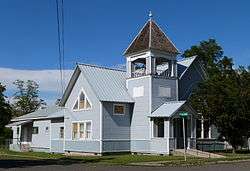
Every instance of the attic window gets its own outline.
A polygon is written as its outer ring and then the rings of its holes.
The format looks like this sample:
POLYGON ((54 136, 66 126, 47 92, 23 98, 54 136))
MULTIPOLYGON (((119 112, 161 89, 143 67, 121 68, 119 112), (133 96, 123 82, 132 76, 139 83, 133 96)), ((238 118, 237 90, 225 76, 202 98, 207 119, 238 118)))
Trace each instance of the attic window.
POLYGON ((77 99, 74 105, 73 110, 74 110, 90 109, 91 108, 91 104, 83 91, 81 91, 81 92, 77 98, 77 99))

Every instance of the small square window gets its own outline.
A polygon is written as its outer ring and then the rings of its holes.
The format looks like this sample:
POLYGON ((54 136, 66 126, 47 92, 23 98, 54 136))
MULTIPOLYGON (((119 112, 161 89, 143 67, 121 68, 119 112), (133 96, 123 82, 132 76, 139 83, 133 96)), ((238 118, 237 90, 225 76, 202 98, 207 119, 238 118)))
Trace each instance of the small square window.
POLYGON ((124 115, 125 113, 125 105, 121 104, 116 104, 114 105, 114 109, 113 113, 117 115, 124 115))
POLYGON ((38 134, 38 127, 33 127, 32 130, 32 134, 38 134))

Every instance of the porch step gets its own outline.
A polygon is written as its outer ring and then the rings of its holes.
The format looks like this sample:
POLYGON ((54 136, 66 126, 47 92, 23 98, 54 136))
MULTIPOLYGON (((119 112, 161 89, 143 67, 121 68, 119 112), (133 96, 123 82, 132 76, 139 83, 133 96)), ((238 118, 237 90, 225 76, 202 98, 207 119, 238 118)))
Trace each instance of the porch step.
MULTIPOLYGON (((213 153, 206 152, 195 149, 187 149, 186 152, 187 155, 192 156, 200 157, 205 158, 224 158, 225 156, 220 155, 213 153)), ((174 151, 180 154, 180 152, 183 156, 184 154, 184 149, 177 149, 174 151)))

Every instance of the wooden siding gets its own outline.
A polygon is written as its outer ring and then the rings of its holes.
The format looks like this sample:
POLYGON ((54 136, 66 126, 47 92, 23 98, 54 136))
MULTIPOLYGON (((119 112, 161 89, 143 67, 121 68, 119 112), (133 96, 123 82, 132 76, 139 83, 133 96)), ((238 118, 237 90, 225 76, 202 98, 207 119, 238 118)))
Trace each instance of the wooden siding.
POLYGON ((91 87, 86 79, 83 75, 81 72, 67 100, 65 105, 71 112, 65 114, 65 120, 64 118, 65 126, 65 150, 69 151, 96 152, 100 152, 99 140, 101 139, 100 134, 100 103, 91 87), (76 122, 85 121, 87 120, 91 120, 92 122, 92 140, 90 141, 72 141, 72 122, 76 122), (91 109, 87 110, 73 111, 73 106, 79 93, 82 89, 83 89, 92 105, 91 109))

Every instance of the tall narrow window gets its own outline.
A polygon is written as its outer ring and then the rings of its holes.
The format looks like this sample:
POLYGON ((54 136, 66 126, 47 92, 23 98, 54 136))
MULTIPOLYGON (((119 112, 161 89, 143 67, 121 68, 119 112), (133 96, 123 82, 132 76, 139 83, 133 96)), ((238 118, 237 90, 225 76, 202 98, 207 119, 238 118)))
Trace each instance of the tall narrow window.
POLYGON ((85 132, 84 123, 80 123, 80 139, 84 139, 85 138, 85 134, 84 136, 85 132))
POLYGON ((91 104, 87 97, 86 96, 82 90, 81 92, 77 98, 77 99, 74 105, 73 110, 88 109, 92 108, 91 107, 91 104))
POLYGON ((64 127, 60 127, 60 131, 59 136, 62 140, 64 137, 64 127))
POLYGON ((73 123, 72 137, 72 139, 77 139, 78 137, 78 124, 77 123, 73 123))
POLYGON ((86 139, 90 139, 91 135, 91 122, 86 122, 86 139))

